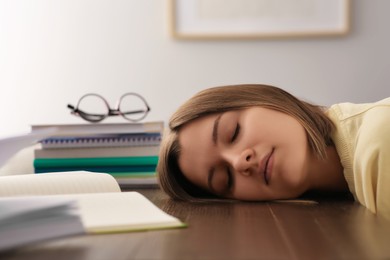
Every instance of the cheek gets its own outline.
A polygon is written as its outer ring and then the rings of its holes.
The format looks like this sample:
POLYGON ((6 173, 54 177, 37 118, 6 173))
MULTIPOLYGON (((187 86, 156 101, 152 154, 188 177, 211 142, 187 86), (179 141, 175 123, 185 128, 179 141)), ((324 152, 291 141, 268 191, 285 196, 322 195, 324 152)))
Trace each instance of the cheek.
POLYGON ((310 160, 310 151, 306 140, 305 138, 299 141, 293 141, 292 144, 284 149, 281 147, 279 157, 280 162, 278 170, 280 177, 281 182, 286 186, 291 187, 299 187, 304 181, 307 177, 307 170, 310 160))

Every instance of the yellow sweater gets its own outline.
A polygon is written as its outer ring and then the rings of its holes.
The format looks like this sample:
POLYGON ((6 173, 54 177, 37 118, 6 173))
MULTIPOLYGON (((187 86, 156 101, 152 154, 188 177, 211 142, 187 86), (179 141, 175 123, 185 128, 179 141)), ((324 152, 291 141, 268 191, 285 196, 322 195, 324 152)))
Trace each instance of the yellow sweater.
POLYGON ((335 129, 332 134, 332 138, 334 142, 344 168, 344 175, 348 183, 349 188, 356 200, 373 212, 390 219, 390 97, 375 103, 359 104, 344 103, 331 106, 327 113, 329 117, 335 125, 335 129))

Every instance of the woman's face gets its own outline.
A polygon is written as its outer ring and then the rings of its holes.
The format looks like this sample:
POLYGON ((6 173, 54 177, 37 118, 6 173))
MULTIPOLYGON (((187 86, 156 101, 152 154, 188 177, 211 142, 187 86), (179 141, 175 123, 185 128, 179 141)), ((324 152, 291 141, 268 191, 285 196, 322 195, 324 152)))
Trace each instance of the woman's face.
POLYGON ((310 167, 311 156, 306 133, 302 125, 294 118, 286 114, 262 107, 252 107, 247 109, 210 115, 195 120, 184 126, 179 132, 179 142, 181 146, 181 151, 179 159, 179 165, 185 176, 192 183, 218 196, 243 200, 261 200, 284 199, 297 197, 308 189, 307 175, 310 167))

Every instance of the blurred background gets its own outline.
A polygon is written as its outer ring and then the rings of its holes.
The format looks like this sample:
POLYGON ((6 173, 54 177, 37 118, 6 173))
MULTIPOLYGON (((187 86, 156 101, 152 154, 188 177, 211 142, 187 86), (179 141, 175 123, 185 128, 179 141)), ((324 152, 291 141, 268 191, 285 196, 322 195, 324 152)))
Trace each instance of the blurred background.
MULTIPOLYGON (((371 102, 390 96, 390 41, 389 18, 390 0, 351 0, 351 30, 346 36, 243 40, 179 40, 172 37, 169 32, 168 0, 0 0, 0 113, 1 119, 0 134, 28 128, 32 124, 83 123, 81 119, 71 115, 66 107, 68 103, 75 104, 84 93, 93 92, 101 94, 113 105, 124 92, 137 92, 146 98, 152 109, 146 120, 168 120, 170 115, 181 103, 200 90, 213 86, 247 83, 263 83, 279 86, 308 101, 324 105, 347 101, 352 102, 371 102)), ((103 122, 124 122, 119 119, 110 119, 103 122)))

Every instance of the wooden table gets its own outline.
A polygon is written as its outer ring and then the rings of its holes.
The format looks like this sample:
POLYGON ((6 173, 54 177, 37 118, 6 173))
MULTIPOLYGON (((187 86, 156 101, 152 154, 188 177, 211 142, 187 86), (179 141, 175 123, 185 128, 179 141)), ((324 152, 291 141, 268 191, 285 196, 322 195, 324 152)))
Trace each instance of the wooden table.
POLYGON ((320 199, 318 204, 262 203, 251 203, 247 202, 231 203, 194 204, 172 201, 158 189, 153 190, 139 190, 163 210, 179 218, 188 224, 188 228, 129 233, 72 237, 39 244, 0 254, 0 259, 18 259, 39 260, 52 259, 59 260, 64 259, 68 260, 85 259, 96 260, 147 259, 332 259, 390 259, 390 223, 380 219, 358 204, 349 199, 320 199))

